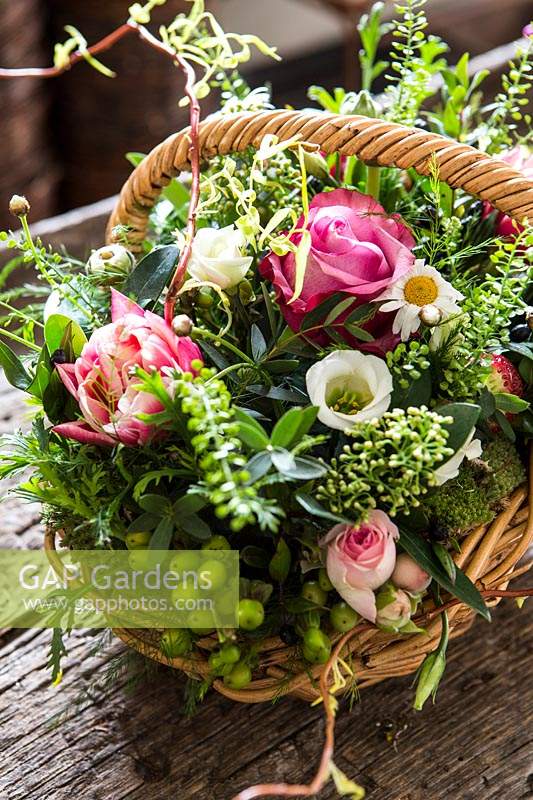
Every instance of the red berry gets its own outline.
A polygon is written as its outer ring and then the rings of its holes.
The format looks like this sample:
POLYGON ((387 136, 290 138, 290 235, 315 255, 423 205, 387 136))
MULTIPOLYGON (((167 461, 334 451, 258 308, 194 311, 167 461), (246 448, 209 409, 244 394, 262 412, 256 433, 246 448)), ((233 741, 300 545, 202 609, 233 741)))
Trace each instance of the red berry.
POLYGON ((524 390, 524 385, 521 377, 516 367, 505 356, 493 354, 491 362, 491 371, 486 384, 488 389, 493 393, 509 393, 523 398, 524 390))

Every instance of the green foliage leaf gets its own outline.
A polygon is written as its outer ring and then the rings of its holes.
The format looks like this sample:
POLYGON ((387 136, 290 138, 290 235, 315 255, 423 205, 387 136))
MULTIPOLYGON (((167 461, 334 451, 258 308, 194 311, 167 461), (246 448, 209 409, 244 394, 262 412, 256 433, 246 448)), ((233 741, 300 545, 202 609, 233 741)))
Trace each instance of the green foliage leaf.
POLYGON ((61 314, 53 314, 47 320, 45 324, 44 335, 46 345, 51 356, 58 349, 64 350, 68 361, 72 362, 81 354, 83 347, 87 342, 87 338, 79 325, 73 320, 68 317, 61 314))
POLYGON ((5 343, 0 341, 0 365, 4 370, 7 379, 11 385, 21 390, 27 390, 31 384, 32 380, 18 356, 5 343))
POLYGON ((160 521, 153 534, 150 541, 149 549, 154 550, 165 550, 169 548, 173 538, 175 527, 173 520, 168 517, 164 517, 160 521))
POLYGON ((328 511, 319 502, 314 499, 311 495, 299 492, 295 496, 295 498, 302 508, 313 516, 328 520, 337 523, 342 523, 351 524, 350 520, 346 518, 328 511))
POLYGON ((291 555, 290 550, 283 538, 279 538, 276 551, 269 564, 269 573, 272 579, 280 583, 284 582, 287 578, 291 567, 291 555))
POLYGON ((402 527, 400 531, 400 542, 402 546, 411 557, 448 592, 470 607, 488 621, 490 621, 490 613, 481 594, 476 587, 463 571, 456 567, 456 574, 455 583, 451 580, 449 575, 442 565, 441 561, 436 556, 432 550, 431 545, 419 534, 402 527))
POLYGON ((517 396, 510 393, 494 393, 494 400, 497 409, 504 413, 516 414, 524 411, 528 409, 530 404, 526 401, 517 396))
POLYGON ((170 507, 169 501, 161 495, 153 494, 147 494, 139 499, 139 506, 145 511, 161 516, 163 516, 170 507))
POLYGON ((286 412, 276 424, 271 435, 271 444, 275 447, 289 448, 300 441, 306 433, 310 430, 316 419, 318 412, 318 407, 312 406, 305 408, 293 408, 286 412))
POLYGON ((167 285, 175 269, 179 256, 179 248, 175 245, 168 245, 161 247, 155 248, 141 260, 130 274, 123 288, 123 293, 132 298, 143 308, 152 307, 158 300, 163 290, 167 285))
POLYGON ((455 452, 465 443, 473 428, 476 424, 481 413, 481 406, 467 403, 451 403, 439 407, 435 410, 442 416, 451 416, 454 420, 452 424, 445 426, 449 432, 449 437, 446 445, 451 448, 455 452))
POLYGON ((161 520, 161 515, 146 512, 133 521, 128 527, 128 533, 136 533, 154 530, 161 520))
POLYGON ((267 350, 267 344, 263 335, 259 327, 255 324, 253 324, 250 333, 250 339, 251 351, 254 361, 259 362, 261 361, 267 350))
POLYGON ((243 562, 249 566, 260 569, 265 569, 268 567, 270 559, 268 552, 262 548, 254 545, 246 545, 240 552, 240 557, 243 562))

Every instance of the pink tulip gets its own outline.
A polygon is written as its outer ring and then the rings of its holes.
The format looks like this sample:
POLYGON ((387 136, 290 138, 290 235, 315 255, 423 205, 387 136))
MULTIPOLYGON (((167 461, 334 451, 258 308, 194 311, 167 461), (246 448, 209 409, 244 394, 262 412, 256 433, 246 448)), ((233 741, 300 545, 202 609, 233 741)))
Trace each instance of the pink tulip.
POLYGON ((333 585, 344 601, 366 619, 376 623, 376 598, 374 592, 389 579, 394 569, 396 558, 396 550, 395 541, 399 535, 398 528, 383 511, 374 510, 367 522, 356 528, 341 524, 335 526, 320 543, 327 546, 327 559, 326 563, 328 576, 333 585))
POLYGON ((134 374, 137 367, 147 371, 158 370, 170 384, 172 371, 193 371, 192 361, 203 360, 199 348, 189 337, 177 337, 162 318, 142 308, 112 288, 112 322, 94 332, 74 364, 57 365, 58 372, 65 386, 78 402, 84 419, 55 426, 53 430, 60 435, 88 444, 113 446, 119 442, 129 446, 145 445, 157 432, 154 426, 139 419, 139 414, 154 414, 164 410, 161 404, 153 395, 136 389, 139 380, 134 374))

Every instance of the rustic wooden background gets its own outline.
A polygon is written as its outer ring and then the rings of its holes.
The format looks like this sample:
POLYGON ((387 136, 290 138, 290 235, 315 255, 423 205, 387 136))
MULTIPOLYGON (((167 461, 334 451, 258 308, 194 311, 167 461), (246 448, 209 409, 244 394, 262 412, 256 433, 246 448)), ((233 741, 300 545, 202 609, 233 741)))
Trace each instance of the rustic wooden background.
MULTIPOLYGON (((228 800, 248 784, 271 779, 297 781, 310 778, 320 753, 323 731, 321 710, 290 699, 260 706, 240 706, 212 693, 190 719, 183 715, 183 680, 177 673, 163 667, 152 670, 132 689, 130 660, 123 645, 115 641, 98 650, 101 633, 76 632, 70 637, 63 681, 58 687, 51 686, 47 665, 50 631, 0 630, 0 800, 170 800, 228 800)), ((336 764, 366 788, 368 800, 522 800, 533 797, 533 621, 527 604, 521 612, 510 602, 496 610, 491 626, 480 621, 461 639, 451 643, 448 668, 435 706, 418 713, 411 710, 413 695, 410 678, 394 680, 365 691, 351 711, 343 703, 338 718, 336 764)), ((38 507, 9 496, 0 508, 0 547, 40 548, 43 537, 38 507)), ((8 387, 2 377, 0 381, 0 433, 9 432, 25 422, 26 411, 19 392, 8 387)), ((320 794, 321 800, 332 800, 337 796, 331 785, 320 794)))

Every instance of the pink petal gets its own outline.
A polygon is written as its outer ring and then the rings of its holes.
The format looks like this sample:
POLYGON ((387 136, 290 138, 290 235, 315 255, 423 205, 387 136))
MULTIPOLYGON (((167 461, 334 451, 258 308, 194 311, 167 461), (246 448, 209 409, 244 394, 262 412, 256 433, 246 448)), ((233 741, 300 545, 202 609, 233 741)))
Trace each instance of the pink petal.
POLYGON ((76 400, 79 400, 78 391, 78 384, 75 372, 75 364, 57 364, 56 369, 62 382, 67 390, 73 395, 76 400))
POLYGON ((139 316, 144 317, 145 313, 143 309, 137 304, 115 289, 111 287, 111 308, 112 320, 114 323, 128 314, 133 314, 139 316))
POLYGON ((100 433, 93 430, 85 423, 81 422, 74 422, 64 423, 53 427, 53 431, 57 434, 65 438, 73 439, 82 443, 91 445, 114 446, 117 442, 111 437, 104 433, 100 433))
POLYGON ((357 612, 365 619, 375 624, 377 613, 375 595, 373 591, 369 589, 364 589, 352 588, 346 584, 340 587, 336 586, 337 591, 346 603, 357 612))

